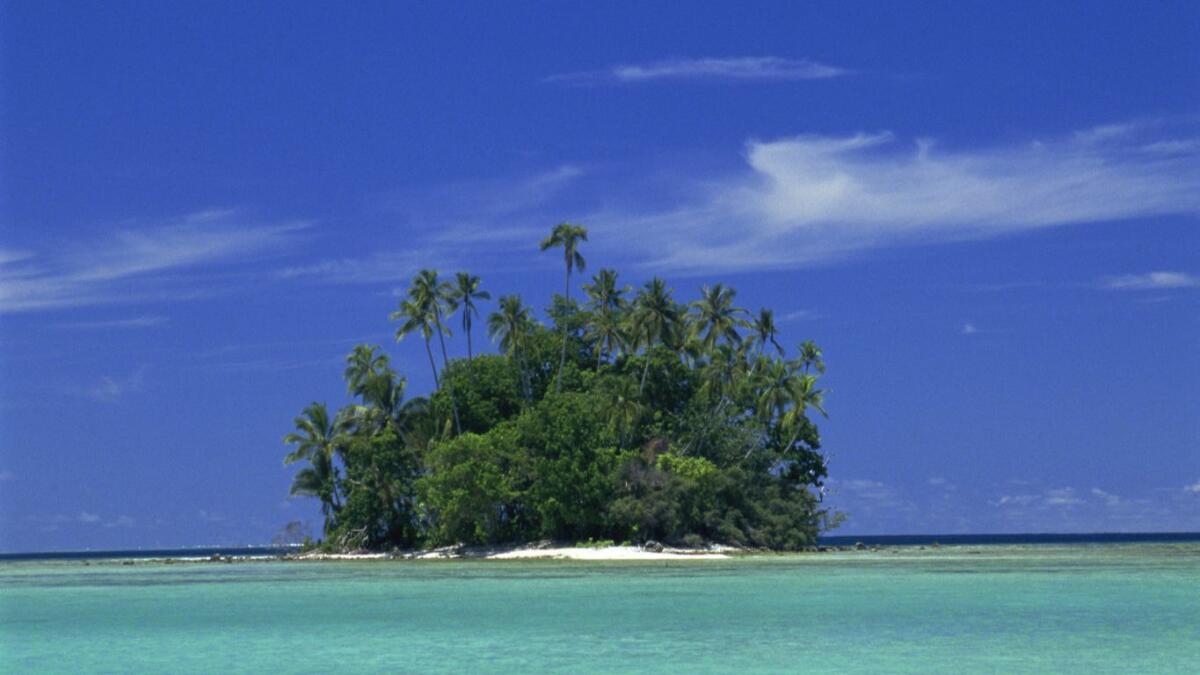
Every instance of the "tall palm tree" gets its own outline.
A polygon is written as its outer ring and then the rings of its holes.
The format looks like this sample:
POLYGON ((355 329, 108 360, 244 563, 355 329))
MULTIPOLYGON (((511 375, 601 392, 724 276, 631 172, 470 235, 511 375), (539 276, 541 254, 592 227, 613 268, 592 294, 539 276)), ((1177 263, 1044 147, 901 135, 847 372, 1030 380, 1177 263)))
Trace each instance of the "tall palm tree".
POLYGON ((313 402, 293 421, 296 431, 285 435, 283 442, 296 447, 284 459, 285 465, 304 460, 309 462, 310 466, 300 472, 293 483, 293 494, 317 496, 321 499, 323 512, 327 515, 327 528, 332 524, 329 518, 341 508, 337 487, 337 472, 334 462, 334 457, 344 451, 348 438, 346 433, 347 421, 343 414, 331 417, 325 404, 313 402))
MULTIPOLYGON (((572 271, 577 268, 582 272, 586 266, 586 261, 578 250, 580 242, 587 242, 588 234, 587 229, 580 225, 563 222, 555 226, 551 232, 540 244, 541 251, 560 246, 563 248, 566 274, 565 279, 565 290, 564 297, 570 302, 570 279, 572 271)), ((567 323, 564 320, 562 330, 562 343, 559 368, 556 386, 556 393, 561 391, 562 378, 565 361, 567 337, 567 323)))
POLYGON ((754 332, 754 340, 757 346, 758 354, 762 355, 766 346, 769 344, 775 347, 780 356, 784 356, 784 349, 777 339, 778 329, 775 323, 773 311, 763 307, 753 321, 751 326, 754 332))
POLYGON ((812 369, 821 374, 825 373, 825 365, 823 358, 822 350, 811 340, 802 342, 799 348, 800 353, 799 358, 800 364, 806 374, 812 369))
POLYGON ((738 331, 738 327, 743 327, 746 323, 740 316, 746 313, 744 309, 732 305, 736 291, 719 283, 711 287, 704 285, 701 297, 689 305, 696 312, 690 316, 692 334, 698 337, 703 348, 707 351, 712 350, 718 342, 722 340, 731 345, 739 345, 743 339, 738 331))
POLYGON ((647 282, 634 300, 634 308, 629 318, 630 324, 630 334, 635 343, 645 348, 646 359, 639 388, 639 395, 643 392, 650 361, 650 352, 656 344, 675 345, 682 320, 680 308, 671 297, 671 290, 662 279, 655 277, 647 282))
POLYGON ((453 286, 449 281, 440 280, 437 270, 423 269, 414 278, 409 290, 409 297, 432 314, 433 326, 437 333, 443 358, 443 370, 448 366, 448 357, 444 335, 451 332, 443 320, 443 315, 452 302, 453 286))
MULTIPOLYGON (((441 280, 437 271, 430 269, 422 269, 414 278, 408 291, 410 299, 418 306, 423 308, 426 314, 432 316, 432 325, 438 336, 443 360, 443 373, 449 366, 445 337, 450 331, 443 320, 443 315, 452 304, 453 286, 450 282, 441 280)), ((456 434, 462 432, 457 408, 456 396, 451 383, 447 390, 450 399, 456 434)))
POLYGON ((466 334, 468 350, 468 360, 470 364, 473 360, 472 333, 473 318, 479 316, 475 300, 490 300, 490 293, 480 290, 481 281, 480 277, 464 272, 457 272, 454 287, 451 297, 451 312, 461 308, 462 314, 461 318, 464 333, 466 334))
POLYGON ((508 354, 516 362, 527 400, 531 398, 530 386, 523 360, 523 352, 532 330, 533 322, 530 309, 523 304, 519 295, 500 296, 498 310, 488 316, 488 331, 491 339, 498 341, 502 350, 508 354))
POLYGON ((410 333, 419 331, 424 341, 434 381, 435 387, 440 386, 440 382, 431 347, 431 340, 434 333, 434 327, 435 317, 430 308, 409 298, 400 301, 399 309, 389 315, 390 319, 403 321, 396 333, 397 343, 410 333))

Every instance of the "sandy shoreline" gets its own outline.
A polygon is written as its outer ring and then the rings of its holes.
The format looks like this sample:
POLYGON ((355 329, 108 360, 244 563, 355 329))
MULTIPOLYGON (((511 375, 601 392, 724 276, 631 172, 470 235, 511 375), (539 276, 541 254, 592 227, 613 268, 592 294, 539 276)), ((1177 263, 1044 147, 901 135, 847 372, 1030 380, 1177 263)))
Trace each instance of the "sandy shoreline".
POLYGON ((361 560, 433 560, 456 559, 506 560, 534 560, 539 559, 601 561, 703 559, 724 559, 737 550, 727 547, 714 547, 703 549, 693 549, 665 547, 660 550, 650 550, 635 546, 608 546, 604 547, 531 547, 495 548, 449 547, 430 550, 399 553, 331 553, 311 552, 298 555, 293 559, 304 560, 350 561, 361 560))

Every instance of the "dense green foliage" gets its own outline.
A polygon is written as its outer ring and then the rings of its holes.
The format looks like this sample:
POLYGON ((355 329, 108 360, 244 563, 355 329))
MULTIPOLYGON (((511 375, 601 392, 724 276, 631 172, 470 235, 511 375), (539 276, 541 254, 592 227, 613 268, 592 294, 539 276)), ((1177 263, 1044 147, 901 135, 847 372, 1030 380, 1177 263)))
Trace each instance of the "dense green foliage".
POLYGON ((561 247, 565 252, 566 293, 552 297, 544 326, 518 296, 502 296, 485 325, 502 353, 476 355, 469 339, 480 301, 491 299, 476 277, 459 272, 454 285, 423 269, 391 318, 401 322, 397 337, 420 334, 437 387, 429 397, 405 400, 405 382, 378 346, 359 345, 348 357, 345 377, 353 402, 331 415, 324 404, 312 403, 295 422, 296 431, 284 438, 294 448, 284 461, 308 463, 294 478, 292 493, 321 500, 326 545, 345 549, 518 542, 542 539, 644 541, 695 544, 707 541, 787 550, 810 545, 829 519, 819 494, 827 469, 812 411, 825 414, 818 378, 826 369, 818 346, 802 342, 794 359, 787 358, 770 309, 753 316, 735 305, 735 290, 721 284, 703 288, 699 299, 687 306, 676 302, 666 282, 655 277, 636 292, 618 285, 616 271, 601 269, 584 288, 586 303, 570 299, 571 273, 586 268, 580 248, 588 233, 581 226, 562 224, 542 244, 542 249, 561 247), (458 312, 469 356, 451 361, 445 346, 454 312, 458 312), (440 369, 434 354, 435 337, 442 357, 440 369))

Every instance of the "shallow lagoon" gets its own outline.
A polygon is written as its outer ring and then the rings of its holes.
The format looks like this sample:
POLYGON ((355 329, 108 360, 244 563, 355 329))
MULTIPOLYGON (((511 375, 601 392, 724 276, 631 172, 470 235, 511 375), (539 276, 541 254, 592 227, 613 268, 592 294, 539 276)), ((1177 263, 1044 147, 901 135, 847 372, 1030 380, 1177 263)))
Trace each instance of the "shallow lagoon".
POLYGON ((648 563, 450 561, 446 562, 269 562, 173 564, 64 561, 0 563, 0 671, 371 671, 750 672, 1193 672, 1200 659, 1200 543, 948 547, 648 563))

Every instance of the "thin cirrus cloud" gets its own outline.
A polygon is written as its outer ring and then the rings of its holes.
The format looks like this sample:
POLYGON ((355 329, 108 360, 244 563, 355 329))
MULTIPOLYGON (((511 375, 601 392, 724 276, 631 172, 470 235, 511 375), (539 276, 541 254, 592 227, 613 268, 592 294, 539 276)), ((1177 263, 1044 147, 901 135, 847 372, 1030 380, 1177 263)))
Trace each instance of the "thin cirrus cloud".
POLYGON ((57 327, 70 329, 85 330, 133 329, 158 327, 166 325, 169 321, 168 317, 162 316, 138 316, 129 318, 93 321, 67 322, 55 324, 57 327))
POLYGON ((102 403, 116 403, 130 393, 138 392, 143 389, 147 367, 143 365, 139 367, 127 376, 122 377, 108 376, 102 377, 99 382, 89 387, 82 389, 80 393, 91 400, 102 403))
POLYGON ((742 57, 715 57, 661 60, 640 64, 620 64, 603 69, 559 74, 546 77, 545 82, 580 85, 597 84, 633 84, 660 81, 691 81, 730 82, 816 80, 833 78, 849 74, 849 70, 806 59, 793 59, 774 56, 746 56, 742 57))
MULTIPOLYGON (((505 265, 501 251, 526 250, 548 224, 567 217, 585 223, 592 231, 591 247, 613 261, 657 272, 685 275, 804 267, 827 263, 884 248, 978 239, 1046 228, 1200 212, 1200 145, 1186 142, 1198 134, 1171 128, 1170 123, 1153 121, 1097 127, 1049 139, 946 150, 927 138, 904 143, 889 132, 835 137, 808 135, 747 142, 742 164, 723 173, 665 172, 656 167, 622 171, 565 166, 532 176, 472 182, 387 196, 379 208, 410 221, 436 225, 427 236, 416 238, 405 251, 315 262, 282 270, 278 276, 336 282, 396 281, 429 264, 456 265, 466 242, 476 244, 470 264, 476 269, 494 271, 505 265)), ((1122 288, 1184 287, 1194 279, 1179 272, 1157 272, 1142 278, 1118 278, 1111 282, 1122 288)))
POLYGON ((1171 271, 1153 271, 1141 274, 1131 274, 1108 277, 1101 282, 1102 287, 1109 290, 1137 291, 1144 290, 1164 290, 1200 287, 1200 278, 1183 272, 1171 271))
MULTIPOLYGON (((682 273, 797 267, 821 263, 877 248, 976 239, 1050 227, 1200 212, 1200 151, 1179 140, 1170 152, 1160 152, 1159 124, 1134 124, 1105 127, 1056 139, 947 151, 928 139, 902 144, 889 132, 834 137, 808 135, 746 144, 744 168, 697 184, 689 201, 678 202, 669 210, 611 208, 591 215, 595 229, 611 228, 624 251, 639 250, 645 266, 682 273)), ((1148 283, 1189 283, 1191 278, 1168 273, 1148 283)), ((1132 287, 1145 282, 1118 280, 1132 287)))
MULTIPOLYGON (((236 211, 203 211, 153 224, 137 223, 125 225, 101 237, 88 240, 79 239, 60 253, 44 256, 28 252, 0 256, 0 314, 104 304, 187 298, 214 292, 214 279, 231 265, 280 253, 296 242, 308 224, 302 223, 266 225, 247 222, 236 211)), ((142 318, 125 323, 127 327, 152 325, 155 320, 142 318)))

